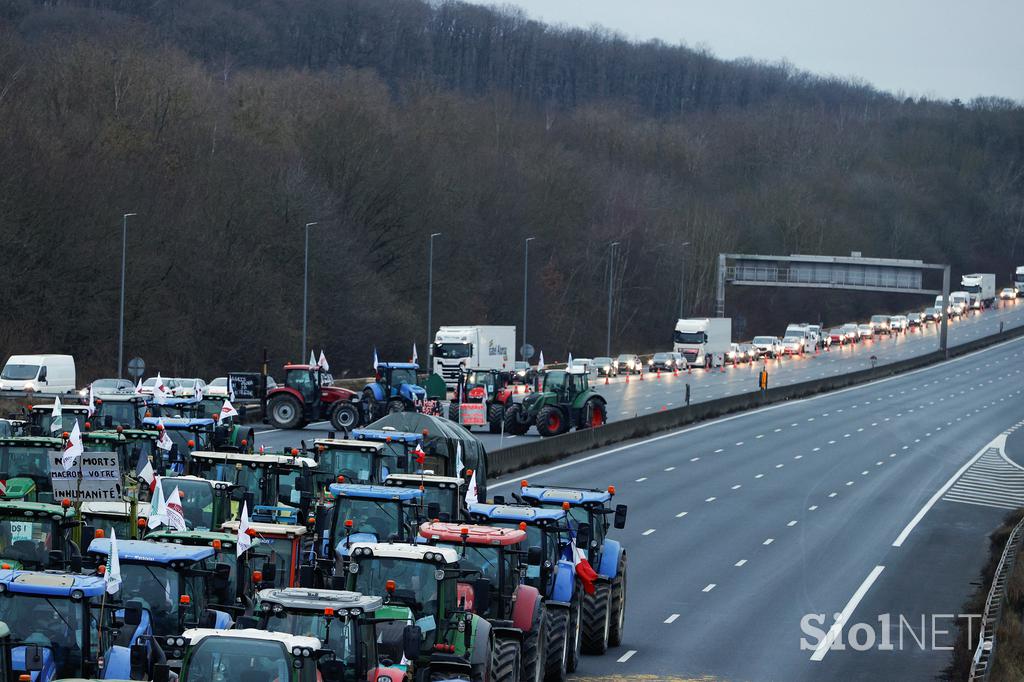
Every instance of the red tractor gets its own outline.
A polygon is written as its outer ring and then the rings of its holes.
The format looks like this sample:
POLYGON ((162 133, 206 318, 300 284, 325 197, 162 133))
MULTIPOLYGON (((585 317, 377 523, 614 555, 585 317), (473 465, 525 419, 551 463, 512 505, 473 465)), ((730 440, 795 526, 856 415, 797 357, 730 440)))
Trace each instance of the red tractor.
POLYGON ((334 429, 347 432, 361 424, 361 414, 358 401, 359 394, 350 390, 333 386, 331 376, 315 366, 304 364, 289 364, 284 366, 285 374, 284 383, 267 392, 267 409, 264 421, 280 429, 301 428, 313 421, 329 420, 334 429))
POLYGON ((506 408, 512 404, 513 395, 528 392, 529 386, 512 384, 516 372, 493 369, 472 369, 463 371, 456 387, 454 398, 451 404, 449 418, 453 421, 459 422, 459 403, 484 403, 486 418, 490 433, 497 433, 501 431, 506 408))

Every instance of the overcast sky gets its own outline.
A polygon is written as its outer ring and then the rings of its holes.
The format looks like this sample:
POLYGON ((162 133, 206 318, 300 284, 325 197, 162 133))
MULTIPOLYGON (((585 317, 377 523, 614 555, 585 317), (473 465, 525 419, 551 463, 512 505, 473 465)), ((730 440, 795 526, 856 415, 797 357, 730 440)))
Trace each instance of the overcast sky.
POLYGON ((770 61, 787 60, 799 68, 823 75, 854 76, 886 91, 945 99, 969 99, 979 95, 998 95, 1024 102, 1024 0, 501 0, 470 0, 479 4, 519 6, 532 17, 548 22, 587 27, 599 24, 635 40, 658 38, 668 43, 707 48, 723 59, 747 57, 770 61))

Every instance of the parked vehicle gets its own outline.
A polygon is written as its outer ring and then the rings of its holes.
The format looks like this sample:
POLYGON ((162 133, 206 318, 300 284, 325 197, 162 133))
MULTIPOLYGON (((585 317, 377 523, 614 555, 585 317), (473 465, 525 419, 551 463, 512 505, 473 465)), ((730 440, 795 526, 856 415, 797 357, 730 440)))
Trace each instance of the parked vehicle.
POLYGON ((907 331, 908 325, 908 319, 906 315, 895 315, 890 317, 890 327, 893 332, 903 332, 907 331))
POLYGON ((361 405, 362 423, 367 423, 391 413, 407 411, 419 412, 426 397, 426 390, 417 384, 417 371, 419 367, 417 363, 380 362, 375 369, 376 375, 374 381, 363 388, 361 405))
POLYGON ((93 396, 99 398, 114 396, 133 395, 135 391, 135 385, 130 380, 124 379, 105 378, 101 379, 96 379, 87 386, 78 392, 84 398, 88 396, 91 388, 93 396))
POLYGON ((743 343, 739 345, 739 351, 745 354, 748 362, 752 362, 757 360, 760 358, 761 354, 757 347, 750 343, 743 343))
POLYGON ((641 374, 643 371, 643 365, 639 357, 634 354, 620 354, 615 361, 617 372, 621 374, 641 374))
POLYGON ((726 353, 726 362, 735 366, 741 363, 749 362, 750 358, 746 350, 742 348, 740 344, 736 343, 731 343, 729 349, 726 353))
POLYGON ((573 359, 571 365, 567 365, 566 370, 571 368, 587 373, 589 373, 594 364, 594 360, 590 358, 582 357, 573 359))
POLYGON ((752 343, 758 349, 761 354, 773 359, 779 356, 783 353, 782 341, 778 337, 772 336, 754 336, 752 343))
POLYGON ((804 354, 804 345, 805 339, 801 336, 787 336, 782 339, 783 354, 787 355, 795 356, 804 354))
POLYGON ((660 352, 654 354, 648 361, 648 372, 652 372, 662 371, 669 372, 678 368, 677 363, 677 359, 674 353, 670 352, 660 352))
POLYGON ((885 315, 875 315, 871 317, 870 324, 871 329, 874 334, 882 335, 880 334, 890 335, 892 332, 890 317, 885 315))
POLYGON ((43 393, 70 393, 76 390, 76 374, 74 358, 70 355, 38 354, 40 355, 11 355, 0 374, 0 390, 45 392, 43 393))
POLYGON ((971 295, 965 291, 956 291, 950 293, 950 305, 957 311, 957 315, 962 316, 966 314, 971 307, 971 295))
POLYGON ((925 321, 924 314, 915 312, 907 314, 907 328, 918 328, 922 326, 925 321))
POLYGON ((516 353, 516 326, 441 326, 436 333, 433 346, 433 371, 442 377, 449 388, 454 388, 458 381, 460 372, 467 368, 510 369, 516 353))
MULTIPOLYGON (((462 424, 460 404, 483 404, 486 421, 490 433, 500 433, 506 408, 512 404, 514 396, 518 394, 512 386, 513 372, 502 370, 478 368, 464 372, 454 394, 453 399, 449 406, 449 419, 462 424)), ((470 428, 470 424, 463 424, 466 428, 470 428)))
POLYGON ((861 339, 859 325, 851 322, 843 325, 842 328, 846 336, 849 343, 858 343, 861 339))
POLYGON ((922 319, 924 323, 937 323, 941 321, 942 311, 941 307, 930 307, 925 309, 924 313, 922 315, 922 319))
POLYGON ((1014 299, 1018 296, 1018 292, 1016 287, 1008 287, 1002 289, 999 294, 999 298, 1002 300, 1010 300, 1014 299))
POLYGON ((787 327, 783 337, 784 343, 786 337, 799 339, 801 346, 801 353, 814 350, 816 342, 811 332, 806 324, 792 324, 787 327))
POLYGON ((994 273, 973 273, 962 275, 961 286, 969 295, 969 307, 976 310, 991 307, 995 299, 996 291, 996 277, 994 273))
POLYGON ((596 369, 596 373, 598 377, 604 376, 609 377, 618 376, 618 367, 611 357, 596 357, 593 361, 593 365, 596 369))
POLYGON ((858 331, 860 340, 870 340, 874 334, 872 325, 867 323, 858 325, 858 331))
POLYGON ((828 333, 832 345, 837 345, 841 346, 850 342, 849 336, 847 334, 846 330, 842 327, 836 327, 831 329, 828 333))
POLYGON ((1013 282, 1015 288, 1018 296, 1024 295, 1024 266, 1018 266, 1015 271, 1013 282))
POLYGON ((673 351, 683 354, 689 366, 694 366, 708 368, 720 366, 725 362, 725 355, 730 347, 732 331, 731 318, 697 318, 693 319, 679 319, 676 324, 673 338, 674 344, 673 351))

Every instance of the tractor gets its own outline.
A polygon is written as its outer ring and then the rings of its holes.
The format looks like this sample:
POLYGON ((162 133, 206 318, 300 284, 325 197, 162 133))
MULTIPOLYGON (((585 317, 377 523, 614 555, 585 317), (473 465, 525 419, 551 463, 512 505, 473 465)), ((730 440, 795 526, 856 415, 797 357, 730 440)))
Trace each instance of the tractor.
POLYGON ((102 530, 108 537, 113 530, 119 538, 130 539, 140 539, 147 519, 150 513, 150 502, 139 502, 133 499, 127 499, 123 501, 86 501, 81 503, 80 512, 84 526, 93 530, 102 530))
POLYGON ((184 417, 170 418, 146 417, 143 421, 146 429, 159 432, 164 430, 171 443, 169 449, 158 449, 158 459, 154 459, 154 469, 161 471, 165 469, 178 473, 184 473, 187 462, 193 452, 210 449, 215 425, 213 419, 184 417))
POLYGON ((146 397, 137 395, 125 395, 123 396, 110 396, 95 399, 95 411, 90 420, 95 428, 107 430, 111 430, 119 426, 125 429, 144 429, 143 420, 150 409, 146 397))
MULTIPOLYGON (((256 589, 267 587, 293 587, 299 585, 300 570, 303 562, 307 560, 312 549, 312 539, 307 536, 307 526, 284 523, 271 523, 254 521, 249 524, 252 546, 248 553, 250 565, 256 567, 253 585, 256 589)), ((222 527, 223 532, 237 536, 239 525, 239 520, 226 521, 222 527)))
MULTIPOLYGON (((10 630, 13 645, 11 667, 17 679, 47 682, 63 678, 79 678, 128 679, 130 672, 130 647, 138 637, 146 637, 151 631, 149 618, 134 601, 120 604, 107 595, 104 578, 47 571, 0 570, 0 619, 10 630)), ((145 650, 139 652, 140 660, 147 661, 152 652, 145 650)))
POLYGON ((472 369, 461 372, 455 391, 455 397, 449 408, 449 420, 462 424, 460 404, 483 404, 489 433, 501 433, 506 408, 513 404, 513 396, 518 395, 518 388, 512 383, 517 373, 495 369, 472 369))
POLYGON ((360 485, 336 483, 330 486, 330 492, 334 502, 330 510, 330 523, 327 536, 327 547, 322 550, 323 557, 332 563, 345 561, 349 556, 351 546, 358 542, 385 542, 392 541, 411 542, 415 537, 418 524, 425 514, 424 493, 417 488, 404 489, 374 485, 360 485))
POLYGON ((0 561, 8 568, 80 570, 82 558, 76 539, 80 539, 78 519, 74 507, 69 504, 54 504, 16 500, 2 500, 0 504, 0 561))
POLYGON ((179 531, 164 528, 146 533, 145 539, 150 542, 171 543, 195 547, 212 547, 215 553, 204 560, 203 569, 215 572, 211 581, 207 581, 207 589, 212 607, 240 617, 247 611, 252 602, 250 565, 249 561, 250 551, 238 556, 236 550, 237 532, 199 530, 189 531, 179 531), (229 567, 229 572, 217 567, 220 563, 229 567))
POLYGON ((214 481, 223 481, 242 490, 232 490, 233 512, 246 499, 252 497, 248 507, 254 519, 262 515, 284 522, 303 523, 312 500, 313 477, 317 474, 317 462, 311 458, 299 456, 299 450, 293 449, 291 455, 277 454, 257 454, 222 452, 192 452, 189 464, 189 475, 214 481))
MULTIPOLYGON (((459 581, 464 576, 459 564, 459 552, 449 547, 435 547, 425 544, 393 543, 355 543, 350 549, 351 561, 348 567, 348 589, 366 594, 382 594, 385 605, 393 607, 401 614, 392 627, 402 631, 408 621, 418 624, 423 632, 417 657, 411 657, 417 680, 467 679, 477 681, 509 678, 493 669, 494 634, 490 622, 465 606, 471 602, 471 587, 459 581)), ((381 635, 384 642, 399 639, 385 628, 381 635)))
POLYGON ((376 365, 375 372, 375 380, 362 389, 362 412, 365 424, 388 414, 407 411, 412 412, 421 411, 423 402, 426 397, 426 390, 417 384, 417 376, 418 364, 408 363, 383 362, 376 365))
POLYGON ((285 374, 284 384, 267 392, 267 413, 264 421, 279 429, 290 429, 301 428, 314 421, 329 420, 334 429, 347 432, 361 424, 361 414, 357 394, 350 390, 333 386, 325 373, 314 365, 289 364, 284 366, 285 374))
POLYGON ((54 504, 52 480, 50 476, 50 458, 60 453, 64 446, 64 439, 45 436, 28 436, 26 437, 0 438, 0 479, 6 482, 4 492, 0 496, 4 499, 21 499, 54 504))
POLYGON ((384 483, 385 487, 392 487, 400 489, 415 489, 423 491, 423 517, 427 519, 437 519, 450 522, 464 519, 466 515, 464 490, 467 482, 461 478, 426 474, 393 474, 388 476, 384 483))
POLYGON ((85 430, 84 424, 89 418, 89 406, 73 404, 62 404, 58 424, 52 415, 55 403, 33 405, 29 414, 30 421, 29 430, 32 435, 41 436, 48 436, 72 431, 76 421, 81 432, 85 430))
POLYGON ((384 605, 381 597, 330 589, 285 588, 261 590, 257 596, 254 616, 243 618, 239 626, 294 635, 312 635, 321 641, 323 647, 332 651, 336 659, 345 665, 346 679, 380 682, 401 682, 406 679, 406 666, 401 665, 401 658, 414 659, 418 656, 421 636, 418 626, 403 624, 403 650, 394 652, 396 661, 378 643, 378 623, 401 620, 405 610, 384 605))
POLYGON ((316 490, 323 490, 336 481, 339 475, 343 476, 345 481, 352 483, 380 484, 397 465, 397 458, 386 450, 384 444, 363 440, 326 438, 313 440, 313 449, 305 449, 303 453, 317 461, 316 490))
POLYGON ((520 675, 516 678, 525 682, 544 682, 543 600, 537 588, 524 583, 527 563, 541 564, 541 552, 538 547, 531 553, 524 547, 528 535, 524 529, 498 528, 491 526, 430 522, 420 526, 420 537, 435 546, 452 548, 459 553, 460 587, 466 595, 466 608, 489 620, 495 638, 493 671, 499 680, 499 670, 507 669, 509 659, 521 658, 520 675))
POLYGON ((621 645, 625 615, 627 558, 625 550, 618 541, 608 537, 611 528, 624 529, 627 510, 626 505, 618 504, 613 510, 610 506, 615 490, 611 485, 607 490, 561 487, 530 486, 523 480, 519 495, 520 499, 533 506, 549 508, 564 508, 567 504, 570 519, 575 528, 577 546, 586 553, 587 559, 597 574, 594 593, 584 595, 582 633, 584 653, 603 654, 608 647, 621 645), (613 516, 613 522, 609 524, 609 515, 613 516))
POLYGON ((158 479, 165 500, 170 498, 176 487, 181 497, 186 526, 189 530, 206 531, 218 531, 223 523, 234 516, 233 500, 243 492, 238 485, 204 476, 184 475, 186 476, 163 476, 158 479))
POLYGON ((577 575, 575 563, 568 557, 571 541, 568 512, 563 509, 538 508, 522 505, 486 504, 470 504, 470 517, 474 522, 502 528, 518 528, 526 531, 529 552, 540 552, 540 562, 530 561, 527 569, 526 584, 536 587, 544 598, 545 678, 549 680, 564 680, 578 665, 581 648, 582 612, 585 589, 577 575))
POLYGON ((574 427, 580 429, 601 426, 607 421, 607 405, 605 399, 589 386, 589 377, 583 367, 545 372, 542 391, 525 396, 523 400, 508 407, 505 413, 505 432, 514 435, 524 435, 534 424, 542 437, 556 436, 566 432, 574 427))

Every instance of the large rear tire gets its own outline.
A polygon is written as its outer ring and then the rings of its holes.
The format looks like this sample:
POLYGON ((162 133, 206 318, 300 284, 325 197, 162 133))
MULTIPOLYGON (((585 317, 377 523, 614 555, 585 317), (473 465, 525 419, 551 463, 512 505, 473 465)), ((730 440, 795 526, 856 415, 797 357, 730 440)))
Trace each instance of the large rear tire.
POLYGON ((622 642, 624 630, 627 580, 627 565, 626 554, 624 550, 620 554, 616 576, 612 583, 611 592, 609 646, 619 646, 622 642))
POLYGON ((521 651, 521 677, 524 682, 544 682, 545 676, 545 627, 544 608, 538 605, 531 631, 524 636, 521 651))
POLYGON ((398 399, 394 399, 389 401, 388 401, 386 410, 388 414, 392 414, 406 411, 406 405, 402 400, 398 399))
POLYGON ((580 582, 576 581, 572 602, 570 606, 569 645, 567 656, 567 672, 573 672, 577 669, 579 662, 581 653, 582 609, 582 596, 584 593, 583 588, 580 582))
POLYGON ((542 437, 547 437, 560 435, 568 430, 568 425, 566 417, 560 408, 550 405, 544 407, 538 412, 536 425, 539 433, 542 437))
POLYGON ((268 406, 270 422, 275 428, 284 429, 293 429, 299 426, 302 419, 302 409, 299 401, 290 395, 281 395, 273 397, 268 406))
POLYGON ((330 419, 332 425, 334 429, 348 433, 359 425, 360 416, 360 412, 358 408, 354 403, 348 402, 342 402, 331 412, 330 419))
POLYGON ((494 402, 493 402, 487 407, 489 432, 493 434, 501 433, 502 425, 504 419, 505 411, 504 405, 494 402))
POLYGON ((563 682, 567 677, 568 642, 570 619, 570 610, 563 607, 545 607, 545 682, 563 682))
POLYGON ((577 428, 582 429, 600 426, 604 425, 607 420, 607 411, 606 404, 600 398, 589 398, 578 416, 578 421, 577 428))
POLYGON ((491 678, 492 682, 521 682, 521 650, 520 643, 513 639, 497 639, 492 650, 491 678))
POLYGON ((582 646, 584 653, 598 655, 604 654, 608 648, 610 629, 610 601, 611 585, 607 582, 596 583, 594 595, 585 595, 583 602, 583 626, 582 631, 583 639, 582 646))
POLYGON ((523 413, 523 407, 519 404, 514 404, 505 409, 504 422, 504 428, 506 434, 521 436, 528 431, 531 424, 526 420, 526 416, 523 413))

